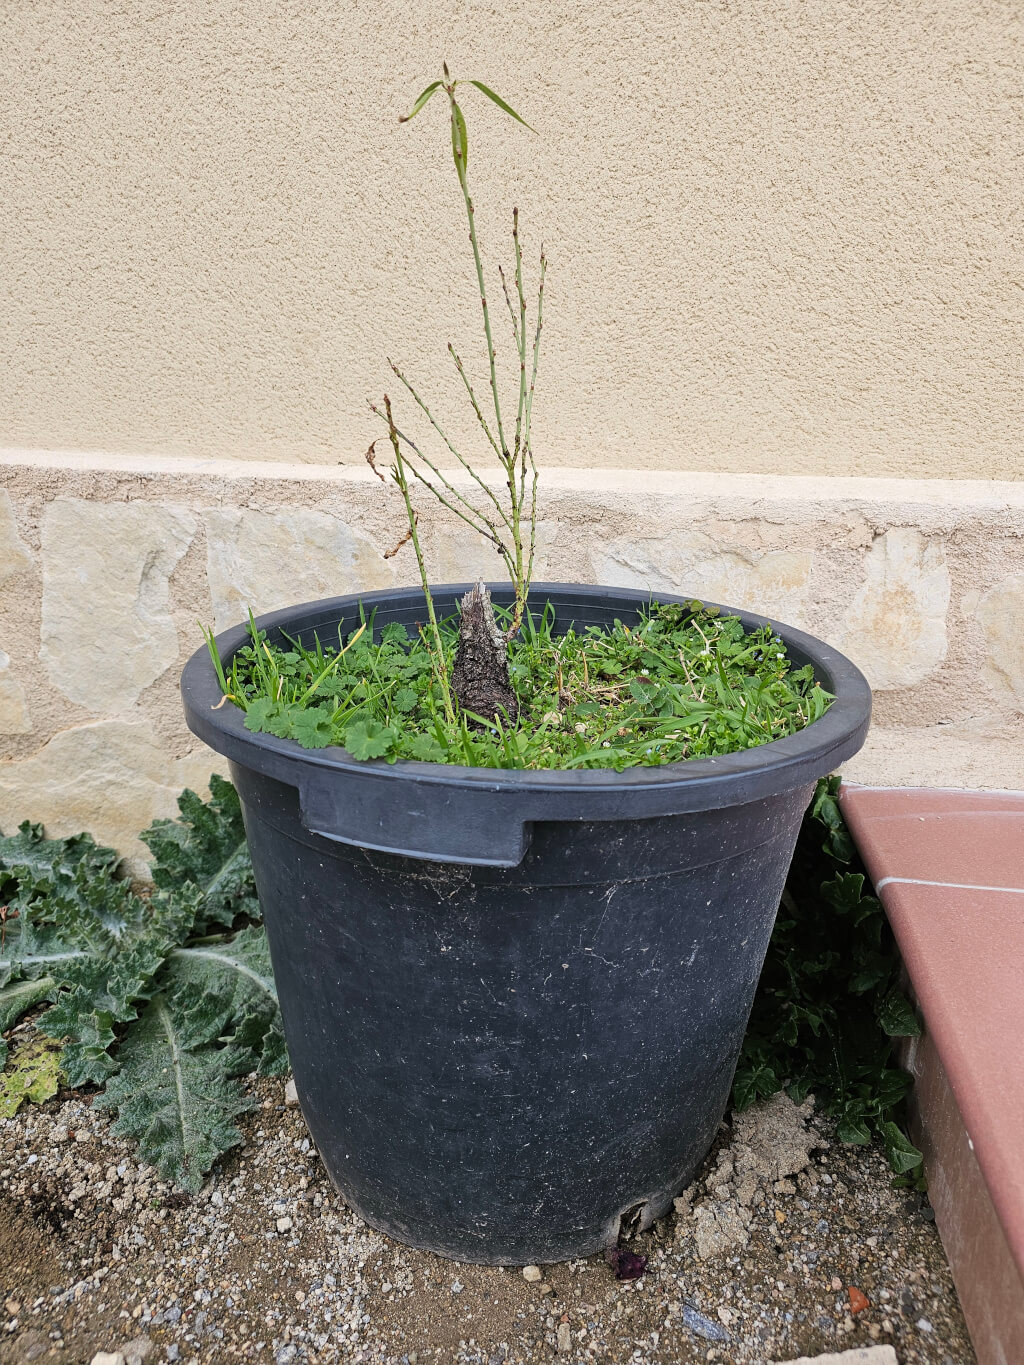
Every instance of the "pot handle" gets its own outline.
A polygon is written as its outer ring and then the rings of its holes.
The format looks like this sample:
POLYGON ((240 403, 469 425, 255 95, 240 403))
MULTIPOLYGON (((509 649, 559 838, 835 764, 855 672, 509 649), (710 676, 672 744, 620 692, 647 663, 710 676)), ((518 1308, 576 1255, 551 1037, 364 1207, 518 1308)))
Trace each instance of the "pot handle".
POLYGON ((387 776, 364 771, 351 783, 335 770, 309 773, 299 780, 300 812, 304 827, 315 835, 372 850, 433 861, 510 868, 520 865, 532 839, 532 824, 509 812, 509 819, 494 818, 504 803, 495 799, 496 792, 488 787, 485 802, 474 789, 428 780, 398 784, 387 776))

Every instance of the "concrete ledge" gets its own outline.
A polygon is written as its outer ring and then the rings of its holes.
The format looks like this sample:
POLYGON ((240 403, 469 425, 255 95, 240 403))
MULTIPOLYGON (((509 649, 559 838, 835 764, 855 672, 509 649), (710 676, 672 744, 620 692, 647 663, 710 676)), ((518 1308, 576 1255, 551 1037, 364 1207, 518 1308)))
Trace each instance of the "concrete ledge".
MULTIPOLYGON (((98 836, 138 855, 133 833, 155 815, 169 813, 174 787, 201 781, 218 763, 185 732, 176 695, 179 667, 200 641, 197 620, 222 628, 245 615, 312 598, 415 581, 411 551, 384 559, 403 531, 398 496, 365 466, 322 466, 81 452, 0 451, 0 829, 29 816, 63 832, 89 824, 98 836)), ((747 608, 812 631, 849 653, 876 688, 875 731, 850 770, 861 782, 1024 787, 1024 483, 789 477, 560 468, 544 472, 536 577, 689 593, 747 608)), ((489 544, 426 497, 420 500, 422 538, 436 582, 503 575, 489 544)))

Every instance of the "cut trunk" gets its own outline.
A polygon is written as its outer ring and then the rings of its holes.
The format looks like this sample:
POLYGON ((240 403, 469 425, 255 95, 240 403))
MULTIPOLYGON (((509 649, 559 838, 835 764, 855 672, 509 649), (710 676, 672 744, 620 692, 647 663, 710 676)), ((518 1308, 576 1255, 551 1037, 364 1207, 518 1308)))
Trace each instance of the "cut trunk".
POLYGON ((488 719, 506 714, 509 722, 515 722, 518 717, 518 702, 509 678, 506 642, 495 618, 489 590, 479 581, 462 599, 459 641, 452 676, 452 685, 461 708, 488 719))

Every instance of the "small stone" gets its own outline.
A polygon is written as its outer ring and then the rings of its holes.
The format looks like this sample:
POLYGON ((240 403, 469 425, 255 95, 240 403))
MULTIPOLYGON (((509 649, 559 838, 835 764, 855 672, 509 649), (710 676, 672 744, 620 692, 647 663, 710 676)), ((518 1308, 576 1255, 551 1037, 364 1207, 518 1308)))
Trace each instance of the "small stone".
POLYGON ((123 1349, 127 1365, 142 1365, 156 1348, 154 1344, 147 1336, 138 1336, 126 1344, 123 1349))
POLYGON ((783 1224, 786 1220, 786 1213, 780 1209, 775 1209, 774 1215, 777 1224, 783 1224))
POLYGON ((297 1106, 299 1102, 294 1077, 290 1077, 286 1083, 284 1094, 286 1106, 297 1106))
POLYGON ((930 1333, 934 1330, 931 1322, 926 1317, 922 1317, 917 1320, 916 1326, 923 1332, 930 1333))
POLYGON ((572 1344, 570 1323, 564 1322, 559 1324, 557 1331, 557 1344, 556 1348, 559 1354, 570 1352, 572 1344))
POLYGON ((871 1307, 869 1298, 857 1287, 851 1286, 848 1290, 851 1312, 855 1315, 871 1307))
POLYGON ((830 1287, 835 1291, 840 1291, 843 1287, 842 1281, 838 1276, 833 1276, 830 1283, 830 1287))
POLYGON ((538 1285, 538 1290, 542 1296, 551 1295, 554 1293, 552 1285, 546 1282, 543 1282, 538 1285))
POLYGON ((699 1258, 703 1260, 713 1259, 738 1246, 745 1246, 749 1239, 748 1227, 750 1222, 750 1214, 736 1203, 729 1201, 717 1204, 702 1205, 694 1213, 694 1230, 699 1258))
POLYGON ((92 1358, 91 1365, 126 1365, 126 1360, 125 1356, 121 1351, 115 1352, 98 1352, 92 1358))
POLYGON ((523 1268, 522 1272, 523 1278, 532 1283, 540 1282, 542 1279, 542 1273, 539 1267, 535 1265, 528 1265, 523 1268))
POLYGON ((285 1216, 276 1219, 276 1226, 278 1233, 282 1234, 286 1233, 292 1229, 293 1223, 290 1217, 285 1216))
POLYGON ((9 1316, 16 1317, 20 1314, 22 1306, 20 1302, 14 1298, 10 1298, 5 1301, 5 1309, 9 1316))
POLYGON ((791 1195, 796 1195, 796 1186, 790 1179, 779 1179, 773 1186, 774 1192, 778 1194, 791 1195))

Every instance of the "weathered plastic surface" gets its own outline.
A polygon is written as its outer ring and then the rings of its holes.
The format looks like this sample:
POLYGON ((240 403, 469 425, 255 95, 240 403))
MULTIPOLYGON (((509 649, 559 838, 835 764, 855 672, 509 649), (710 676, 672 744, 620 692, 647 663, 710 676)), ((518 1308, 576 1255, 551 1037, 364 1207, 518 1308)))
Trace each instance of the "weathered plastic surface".
MULTIPOLYGON (((647 1224, 664 1212, 703 1158, 724 1112, 739 1049, 799 826, 814 780, 858 749, 867 727, 871 694, 852 664, 807 637, 780 627, 793 655, 811 660, 837 700, 824 718, 796 736, 738 755, 615 774, 494 772, 415 763, 355 763, 340 749, 306 752, 286 741, 245 732, 236 708, 211 709, 220 697, 209 661, 197 653, 182 679, 189 725, 228 757, 242 801, 298 1093, 325 1165, 349 1204, 373 1226, 405 1242, 460 1260, 505 1264, 557 1261, 613 1245, 622 1222, 647 1224)), ((537 585, 534 601, 556 600, 562 624, 631 619, 647 596, 624 591, 537 585)), ((340 617, 352 627, 356 597, 292 609, 261 620, 262 627, 334 639, 340 617)), ((423 619, 421 592, 366 595, 381 606, 376 621, 423 619)), ((245 638, 230 631, 219 640, 225 659, 245 638)), ((438 589, 442 610, 465 589, 438 589)))

